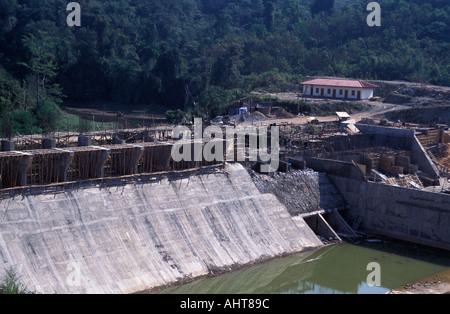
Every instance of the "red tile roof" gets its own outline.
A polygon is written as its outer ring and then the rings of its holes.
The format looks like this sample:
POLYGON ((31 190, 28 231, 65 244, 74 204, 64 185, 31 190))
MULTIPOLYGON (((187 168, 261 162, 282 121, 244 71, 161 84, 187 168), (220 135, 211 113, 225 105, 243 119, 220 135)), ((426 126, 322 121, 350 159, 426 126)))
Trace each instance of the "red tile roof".
POLYGON ((371 84, 367 82, 358 80, 338 79, 315 79, 301 83, 301 85, 308 85, 327 86, 338 87, 359 88, 378 88, 378 86, 371 84))

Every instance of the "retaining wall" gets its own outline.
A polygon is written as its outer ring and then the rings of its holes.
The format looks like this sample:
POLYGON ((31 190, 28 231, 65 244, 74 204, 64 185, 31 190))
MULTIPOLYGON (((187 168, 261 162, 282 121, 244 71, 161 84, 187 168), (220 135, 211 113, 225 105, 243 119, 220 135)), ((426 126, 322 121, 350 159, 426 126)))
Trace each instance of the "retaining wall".
POLYGON ((348 212, 346 217, 348 222, 361 222, 360 228, 368 232, 417 243, 450 250, 450 195, 392 186, 378 183, 357 181, 353 179, 331 175, 329 176, 351 208, 348 212))
POLYGON ((337 175, 345 177, 357 179, 362 180, 364 179, 364 175, 353 163, 349 162, 327 159, 306 157, 306 163, 307 167, 312 169, 318 172, 324 172, 328 174, 337 175))

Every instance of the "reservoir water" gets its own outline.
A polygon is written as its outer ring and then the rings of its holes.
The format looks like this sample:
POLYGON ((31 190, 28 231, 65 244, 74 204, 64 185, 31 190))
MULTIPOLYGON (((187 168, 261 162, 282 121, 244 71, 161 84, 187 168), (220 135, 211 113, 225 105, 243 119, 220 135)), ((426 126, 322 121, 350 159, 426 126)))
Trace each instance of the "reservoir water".
POLYGON ((167 289, 159 292, 167 294, 171 293, 180 294, 367 294, 380 294, 412 282, 450 269, 450 253, 448 252, 410 244, 383 241, 378 243, 363 242, 357 245, 346 243, 324 247, 320 249, 270 261, 266 263, 241 269, 237 271, 217 277, 200 280, 180 286, 167 289), (381 286, 372 286, 366 283, 368 277, 374 269, 367 270, 368 263, 377 262, 380 266, 380 272, 381 286))

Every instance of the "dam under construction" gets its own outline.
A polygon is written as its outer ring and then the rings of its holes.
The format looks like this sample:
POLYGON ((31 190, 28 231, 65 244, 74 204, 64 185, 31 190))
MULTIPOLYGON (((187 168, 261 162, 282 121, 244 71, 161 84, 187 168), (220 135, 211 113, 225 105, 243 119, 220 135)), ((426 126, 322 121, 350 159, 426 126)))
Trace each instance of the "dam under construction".
MULTIPOLYGON (((53 139, 43 139, 40 149, 17 149, 11 141, 3 141, 0 156, 0 275, 12 266, 30 290, 41 293, 132 293, 157 290, 233 271, 248 266, 299 253, 305 254, 328 245, 370 237, 384 237, 439 249, 446 255, 450 249, 450 205, 448 157, 446 150, 450 144, 448 131, 440 129, 391 128, 357 123, 345 134, 335 131, 314 138, 295 131, 297 127, 292 125, 280 126, 281 149, 277 168, 267 173, 259 173, 261 162, 173 161, 172 149, 175 144, 166 133, 160 138, 146 134, 92 145, 92 138, 80 135, 77 146, 58 147, 53 139)), ((233 138, 231 146, 236 147, 238 141, 233 138)))

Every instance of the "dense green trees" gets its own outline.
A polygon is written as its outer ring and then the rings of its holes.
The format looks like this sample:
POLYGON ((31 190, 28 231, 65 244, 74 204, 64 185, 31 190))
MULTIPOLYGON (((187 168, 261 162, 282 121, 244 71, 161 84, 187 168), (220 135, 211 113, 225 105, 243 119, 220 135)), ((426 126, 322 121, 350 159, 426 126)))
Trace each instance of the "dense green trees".
POLYGON ((311 12, 313 15, 318 14, 322 12, 329 12, 333 10, 334 6, 334 0, 315 0, 315 1, 311 7, 311 12))
POLYGON ((223 106, 253 89, 283 89, 309 75, 339 76, 366 79, 401 79, 450 85, 450 3, 446 0, 379 0, 382 10, 382 27, 367 27, 366 0, 139 0, 80 0, 82 27, 67 27, 67 0, 0 0, 0 114, 3 128, 25 133, 32 129, 51 131, 57 103, 66 95, 63 101, 80 103, 95 101, 166 106, 168 110, 180 109, 194 113, 218 114, 223 106))

